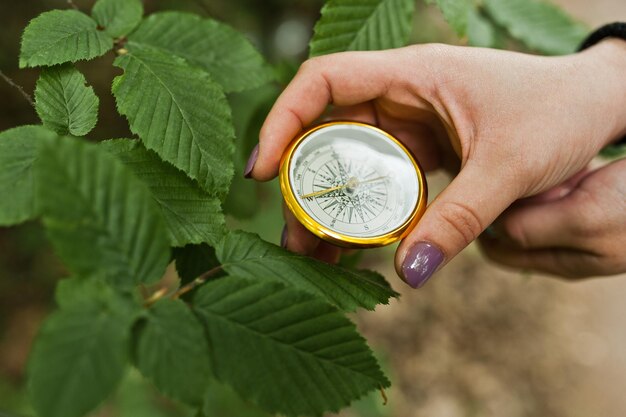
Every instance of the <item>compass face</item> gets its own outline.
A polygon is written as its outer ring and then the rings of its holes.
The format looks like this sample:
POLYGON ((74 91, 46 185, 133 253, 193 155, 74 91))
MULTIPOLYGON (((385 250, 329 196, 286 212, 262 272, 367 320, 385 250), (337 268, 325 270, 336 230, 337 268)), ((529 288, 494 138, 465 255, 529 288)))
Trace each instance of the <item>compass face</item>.
POLYGON ((367 125, 346 123, 333 123, 313 131, 301 140, 293 151, 288 168, 289 183, 297 203, 313 221, 331 232, 353 238, 374 238, 386 235, 404 226, 414 214, 421 194, 419 174, 412 158, 404 148, 379 129, 367 125))

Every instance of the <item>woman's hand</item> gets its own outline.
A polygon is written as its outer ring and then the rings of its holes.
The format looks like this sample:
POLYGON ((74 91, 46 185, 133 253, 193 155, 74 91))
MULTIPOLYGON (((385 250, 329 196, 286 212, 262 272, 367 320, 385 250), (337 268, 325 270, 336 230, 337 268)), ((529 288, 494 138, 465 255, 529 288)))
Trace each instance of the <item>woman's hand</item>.
MULTIPOLYGON (((335 115, 375 124, 395 135, 411 149, 427 170, 443 167, 459 171, 453 181, 430 205, 417 227, 403 240, 396 253, 396 270, 409 285, 419 288, 437 270, 475 239, 516 200, 535 195, 563 182, 584 168, 603 146, 626 133, 626 76, 626 41, 609 40, 576 55, 552 58, 485 49, 432 45, 423 45, 385 51, 340 53, 308 60, 274 105, 261 131, 257 158, 251 158, 249 175, 259 180, 269 180, 277 175, 281 156, 288 143, 303 129, 321 116, 329 103, 335 106, 335 115)), ((291 250, 331 259, 337 253, 326 244, 321 244, 288 214, 286 243, 291 250)))
POLYGON ((494 232, 484 233, 480 240, 482 248, 488 257, 502 264, 517 268, 541 271, 565 277, 574 278, 615 274, 626 271, 626 158, 603 167, 593 172, 584 172, 565 184, 536 197, 521 201, 503 213, 494 225, 494 232))

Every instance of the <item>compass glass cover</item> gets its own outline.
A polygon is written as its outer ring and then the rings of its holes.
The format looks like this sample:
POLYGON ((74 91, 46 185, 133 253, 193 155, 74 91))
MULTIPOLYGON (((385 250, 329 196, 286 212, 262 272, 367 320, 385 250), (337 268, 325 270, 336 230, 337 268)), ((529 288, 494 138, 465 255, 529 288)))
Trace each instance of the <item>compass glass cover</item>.
POLYGON ((390 233, 404 225, 414 213, 420 191, 420 184, 417 171, 411 158, 403 148, 378 129, 362 125, 344 124, 333 124, 314 131, 302 140, 293 152, 288 173, 292 190, 297 202, 308 215, 319 224, 336 233, 356 238, 373 238, 390 233))

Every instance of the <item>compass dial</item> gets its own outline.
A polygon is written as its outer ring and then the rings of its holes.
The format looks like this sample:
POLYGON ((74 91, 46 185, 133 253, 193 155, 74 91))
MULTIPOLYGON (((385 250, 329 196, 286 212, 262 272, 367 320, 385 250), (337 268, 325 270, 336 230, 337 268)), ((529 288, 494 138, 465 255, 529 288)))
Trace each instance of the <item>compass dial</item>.
POLYGON ((416 217, 416 213, 423 208, 425 198, 424 181, 417 165, 407 150, 388 134, 374 127, 358 123, 337 122, 318 127, 303 135, 291 150, 288 165, 283 167, 289 183, 288 193, 295 201, 297 208, 289 204, 291 199, 286 197, 286 201, 296 216, 300 213, 306 218, 303 222, 307 228, 322 237, 333 235, 331 240, 335 243, 343 237, 365 242, 396 233, 416 217))

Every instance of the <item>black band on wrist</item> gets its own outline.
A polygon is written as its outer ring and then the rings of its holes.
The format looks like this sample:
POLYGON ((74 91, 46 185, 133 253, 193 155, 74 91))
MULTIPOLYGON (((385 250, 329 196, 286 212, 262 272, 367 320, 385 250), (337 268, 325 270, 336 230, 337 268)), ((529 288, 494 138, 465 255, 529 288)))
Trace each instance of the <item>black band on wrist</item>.
MULTIPOLYGON (((578 50, 581 51, 594 45, 607 38, 620 38, 626 41, 626 23, 622 22, 617 22, 605 25, 590 34, 582 43, 578 50)), ((622 139, 611 145, 611 147, 620 146, 626 146, 626 136, 622 138, 622 139)))

